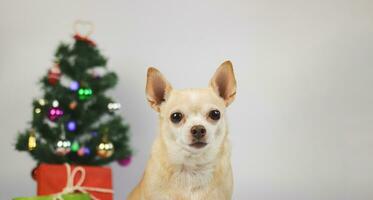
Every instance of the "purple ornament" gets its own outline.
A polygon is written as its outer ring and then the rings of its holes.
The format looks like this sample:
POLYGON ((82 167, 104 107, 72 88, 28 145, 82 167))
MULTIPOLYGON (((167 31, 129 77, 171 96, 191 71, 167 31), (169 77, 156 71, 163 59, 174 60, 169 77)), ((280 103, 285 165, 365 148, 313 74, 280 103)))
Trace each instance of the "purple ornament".
POLYGON ((73 81, 72 83, 71 81, 70 88, 72 91, 75 91, 79 89, 79 83, 77 81, 73 81))
POLYGON ((63 116, 63 110, 61 108, 57 107, 54 107, 50 108, 48 113, 48 117, 51 121, 55 121, 59 119, 59 118, 63 116))
POLYGON ((76 122, 74 121, 69 121, 67 124, 67 129, 70 131, 75 131, 76 129, 76 122))
POLYGON ((129 156, 125 158, 117 161, 119 165, 124 167, 129 165, 131 162, 132 158, 133 157, 129 156))
POLYGON ((87 147, 85 147, 83 148, 84 152, 85 155, 89 155, 90 153, 90 149, 87 147))

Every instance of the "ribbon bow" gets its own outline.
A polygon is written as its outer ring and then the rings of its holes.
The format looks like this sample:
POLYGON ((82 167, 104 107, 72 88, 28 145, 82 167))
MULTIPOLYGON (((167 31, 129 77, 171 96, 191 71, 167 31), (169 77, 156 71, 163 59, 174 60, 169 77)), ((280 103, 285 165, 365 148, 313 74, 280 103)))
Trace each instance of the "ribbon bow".
MULTIPOLYGON (((90 191, 106 193, 113 193, 113 189, 107 189, 103 188, 91 187, 82 186, 83 183, 85 179, 86 172, 84 168, 80 166, 75 167, 72 171, 71 166, 65 162, 65 166, 67 171, 67 182, 65 187, 61 192, 54 194, 53 199, 54 200, 63 200, 63 199, 62 195, 72 193, 76 191, 87 194, 89 190, 90 191), (79 172, 81 175, 76 184, 74 186, 74 179, 75 177, 79 172)), ((91 194, 90 195, 93 200, 99 200, 98 198, 91 194)))

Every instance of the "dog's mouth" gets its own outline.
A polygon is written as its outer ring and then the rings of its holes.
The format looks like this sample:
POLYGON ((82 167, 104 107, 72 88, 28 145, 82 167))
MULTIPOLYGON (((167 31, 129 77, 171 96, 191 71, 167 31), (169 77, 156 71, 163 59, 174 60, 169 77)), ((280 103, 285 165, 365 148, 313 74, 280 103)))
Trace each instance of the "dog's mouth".
POLYGON ((208 143, 199 141, 197 142, 193 142, 195 143, 190 144, 190 146, 198 149, 205 147, 208 143))

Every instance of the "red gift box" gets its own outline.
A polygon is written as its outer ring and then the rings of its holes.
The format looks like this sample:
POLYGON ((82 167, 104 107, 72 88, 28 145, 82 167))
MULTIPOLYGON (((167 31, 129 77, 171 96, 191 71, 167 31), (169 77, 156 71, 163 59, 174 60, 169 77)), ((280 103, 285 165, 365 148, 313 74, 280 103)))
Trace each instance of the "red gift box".
POLYGON ((37 182, 37 195, 49 195, 61 193, 82 192, 88 192, 93 199, 102 200, 113 200, 112 185, 112 175, 111 168, 107 167, 83 166, 77 166, 65 164, 66 165, 41 164, 34 170, 34 177, 37 182))

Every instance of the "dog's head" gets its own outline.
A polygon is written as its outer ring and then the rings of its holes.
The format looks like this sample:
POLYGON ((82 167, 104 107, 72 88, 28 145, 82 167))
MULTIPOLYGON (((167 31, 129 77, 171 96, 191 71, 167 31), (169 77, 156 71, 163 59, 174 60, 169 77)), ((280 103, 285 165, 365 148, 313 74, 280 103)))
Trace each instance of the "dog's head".
POLYGON ((210 146, 218 146, 226 135, 225 108, 234 100, 236 92, 236 83, 232 65, 230 61, 225 61, 216 71, 211 80, 208 88, 198 89, 189 89, 179 90, 173 89, 169 82, 165 78, 158 70, 152 67, 148 69, 146 91, 148 101, 153 109, 159 112, 161 124, 162 136, 167 143, 175 144, 190 152, 202 152, 210 146))

